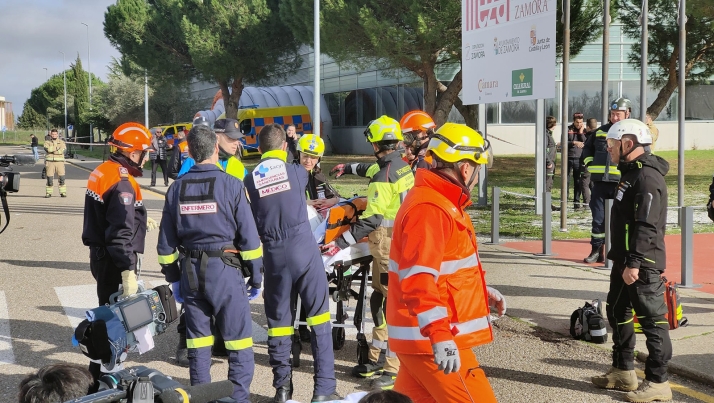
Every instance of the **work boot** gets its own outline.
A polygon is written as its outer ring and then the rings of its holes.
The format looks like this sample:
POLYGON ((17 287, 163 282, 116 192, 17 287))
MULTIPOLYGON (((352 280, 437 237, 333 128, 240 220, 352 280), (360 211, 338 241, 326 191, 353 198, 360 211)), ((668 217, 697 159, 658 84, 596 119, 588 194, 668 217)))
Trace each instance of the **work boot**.
POLYGON ((596 262, 599 263, 604 263, 605 259, 604 246, 601 246, 599 250, 599 254, 598 258, 596 262))
POLYGON ((45 195, 45 198, 51 198, 52 196, 52 194, 48 193, 45 195))
POLYGON ((604 259, 604 246, 592 246, 592 248, 590 254, 584 260, 585 263, 589 263, 602 262, 605 260, 599 260, 600 258, 604 259))
POLYGON ((592 376, 591 381, 596 387, 607 389, 616 389, 624 391, 633 391, 637 389, 638 383, 637 377, 634 370, 623 370, 613 367, 611 367, 605 375, 592 376))
POLYGON ((67 196, 66 193, 61 193, 60 196, 64 198, 68 197, 67 196))
POLYGON ((179 336, 180 337, 176 352, 176 361, 179 366, 184 367, 189 367, 189 363, 187 346, 185 333, 179 336))
POLYGON ((366 364, 360 364, 352 368, 352 376, 366 378, 376 375, 380 375, 383 371, 384 363, 379 364, 381 363, 370 361, 366 364))
POLYGON ((333 393, 329 395, 318 395, 314 394, 312 397, 311 401, 312 403, 319 402, 327 402, 337 400, 342 400, 342 397, 335 393, 333 393))
POLYGON ((633 402, 643 402, 664 401, 668 401, 672 399, 672 393, 669 382, 657 383, 646 380, 644 380, 636 390, 629 392, 626 396, 628 401, 633 402))
POLYGON ((287 401, 292 399, 293 391, 293 385, 291 377, 290 380, 281 386, 276 389, 276 393, 273 400, 273 403, 286 403, 287 401))
POLYGON ((396 377, 396 373, 387 372, 383 372, 381 376, 373 380, 370 385, 371 389, 376 389, 389 390, 393 388, 395 383, 396 377))

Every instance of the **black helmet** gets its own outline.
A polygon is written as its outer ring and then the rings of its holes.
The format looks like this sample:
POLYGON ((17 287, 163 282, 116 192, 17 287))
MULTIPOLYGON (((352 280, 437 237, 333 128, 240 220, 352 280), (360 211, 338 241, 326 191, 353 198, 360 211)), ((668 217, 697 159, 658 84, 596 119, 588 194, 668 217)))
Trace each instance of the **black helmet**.
POLYGON ((193 123, 192 121, 193 126, 197 126, 204 125, 210 128, 210 124, 208 120, 203 116, 199 116, 194 118, 193 123))

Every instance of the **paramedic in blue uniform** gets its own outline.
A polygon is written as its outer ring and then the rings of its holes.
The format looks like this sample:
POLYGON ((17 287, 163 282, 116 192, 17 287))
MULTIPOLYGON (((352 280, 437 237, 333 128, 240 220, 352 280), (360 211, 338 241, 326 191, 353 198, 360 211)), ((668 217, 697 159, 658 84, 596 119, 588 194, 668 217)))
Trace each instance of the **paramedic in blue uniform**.
POLYGON ((290 359, 294 317, 290 304, 293 290, 297 291, 307 312, 307 322, 311 329, 311 346, 314 359, 315 381, 312 403, 341 399, 335 394, 336 386, 327 279, 322 260, 308 221, 305 189, 308 183, 308 173, 303 167, 296 164, 286 163, 287 151, 286 133, 280 124, 270 124, 263 127, 258 135, 259 149, 262 154, 260 163, 245 179, 245 186, 249 194, 254 217, 265 251, 265 283, 264 302, 268 325, 268 345, 269 361, 273 369, 273 386, 277 389, 273 402, 283 403, 292 398, 292 380, 290 359))
MULTIPOLYGON (((242 180, 248 173, 240 159, 236 156, 243 133, 240 131, 238 121, 234 119, 225 119, 217 119, 214 125, 214 131, 217 135, 217 139, 219 150, 219 159, 218 164, 222 167, 225 172, 242 180)), ((180 177, 189 171, 192 166, 196 164, 195 160, 189 156, 182 164, 178 177, 180 177)))
POLYGON ((178 301, 184 303, 191 385, 210 383, 211 350, 214 340, 211 330, 211 316, 215 316, 216 326, 223 336, 229 359, 228 377, 234 384, 233 398, 239 402, 249 402, 249 388, 254 372, 254 363, 251 316, 245 280, 252 289, 260 289, 262 281, 262 248, 243 183, 239 179, 227 174, 217 165, 219 150, 214 132, 206 126, 192 127, 187 140, 192 157, 199 162, 169 188, 164 206, 157 249, 162 270, 167 281, 171 282, 178 301), (179 265, 179 249, 184 257, 179 265))

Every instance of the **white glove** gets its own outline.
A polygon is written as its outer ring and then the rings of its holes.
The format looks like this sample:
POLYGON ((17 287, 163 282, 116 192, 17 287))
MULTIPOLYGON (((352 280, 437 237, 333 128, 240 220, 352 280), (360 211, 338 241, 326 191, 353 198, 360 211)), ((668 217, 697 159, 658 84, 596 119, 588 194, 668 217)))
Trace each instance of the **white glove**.
POLYGON ((127 297, 131 295, 136 294, 138 290, 138 285, 136 275, 133 270, 126 270, 121 272, 123 293, 121 297, 127 297))
POLYGON ((151 217, 147 217, 147 232, 149 232, 158 227, 158 223, 153 219, 151 217))
POLYGON ((445 374, 458 371, 461 365, 459 352, 456 343, 452 340, 447 340, 449 341, 440 342, 433 344, 432 347, 435 359, 434 361, 437 365, 439 370, 443 370, 445 374))
POLYGON ((505 297, 497 290, 489 286, 487 286, 488 297, 489 301, 489 305, 497 310, 499 317, 505 315, 507 307, 505 297))

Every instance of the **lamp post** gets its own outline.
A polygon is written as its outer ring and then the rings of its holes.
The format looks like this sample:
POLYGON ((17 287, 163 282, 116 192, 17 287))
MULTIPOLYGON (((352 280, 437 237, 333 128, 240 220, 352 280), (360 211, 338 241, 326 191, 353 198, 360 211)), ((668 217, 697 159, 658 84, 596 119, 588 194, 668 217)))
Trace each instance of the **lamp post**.
MULTIPOLYGON (((49 117, 47 109, 45 115, 46 113, 47 129, 49 135, 50 126, 49 125, 49 117)), ((46 83, 44 84, 47 84, 48 80, 48 68, 46 67, 42 68, 45 70, 46 74, 46 83)))
MULTIPOLYGON (((87 26, 88 55, 88 70, 89 92, 89 108, 91 112, 92 106, 92 91, 91 68, 91 58, 90 43, 89 28, 88 24, 82 22, 81 24, 87 26)), ((90 120, 90 140, 89 138, 90 146, 91 151, 91 145, 94 141, 93 126, 90 120)))
POLYGON ((57 51, 63 55, 63 70, 64 92, 64 134, 65 138, 68 138, 67 127, 67 94, 66 77, 65 64, 66 60, 65 57, 65 53, 61 51, 57 51))

